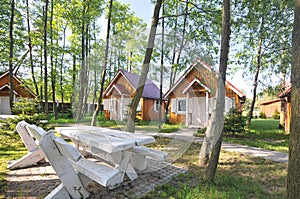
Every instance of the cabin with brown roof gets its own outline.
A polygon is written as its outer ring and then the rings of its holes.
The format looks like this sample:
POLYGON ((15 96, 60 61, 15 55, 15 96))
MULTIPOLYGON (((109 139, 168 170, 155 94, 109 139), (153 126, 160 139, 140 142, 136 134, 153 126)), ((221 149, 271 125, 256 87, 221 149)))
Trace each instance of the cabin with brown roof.
MULTIPOLYGON (((11 114, 11 110, 10 107, 9 102, 10 82, 9 73, 8 71, 0 75, 0 114, 6 115, 7 114, 11 114)), ((18 79, 16 75, 13 75, 13 83, 14 91, 13 89, 14 97, 14 102, 20 101, 18 100, 21 98, 33 99, 37 97, 36 96, 28 87, 23 84, 19 78, 18 79)))
POLYGON ((265 114, 267 118, 272 118, 273 114, 276 112, 280 113, 281 109, 281 100, 279 97, 278 99, 270 100, 271 101, 266 101, 262 103, 260 103, 260 111, 265 114))
MULTIPOLYGON (((104 114, 105 118, 112 120, 118 120, 122 121, 127 119, 128 109, 131 101, 135 94, 140 76, 120 69, 111 81, 106 88, 103 95, 104 109, 104 114)), ((159 108, 160 90, 151 80, 147 78, 144 88, 141 100, 137 109, 137 117, 144 121, 150 121, 159 119, 159 108)), ((164 110, 164 102, 161 108, 164 110)), ((164 114, 164 111, 161 113, 164 114)))
MULTIPOLYGON (((207 126, 212 112, 212 106, 215 101, 215 95, 217 87, 217 73, 209 65, 202 61, 198 60, 187 69, 170 90, 166 93, 165 98, 168 98, 170 101, 169 114, 169 119, 170 123, 182 123, 186 125, 186 126, 205 127, 207 126)), ((245 94, 232 84, 228 81, 226 81, 225 90, 226 88, 225 112, 228 112, 232 107, 240 111, 242 110, 242 105, 245 101, 245 94)))

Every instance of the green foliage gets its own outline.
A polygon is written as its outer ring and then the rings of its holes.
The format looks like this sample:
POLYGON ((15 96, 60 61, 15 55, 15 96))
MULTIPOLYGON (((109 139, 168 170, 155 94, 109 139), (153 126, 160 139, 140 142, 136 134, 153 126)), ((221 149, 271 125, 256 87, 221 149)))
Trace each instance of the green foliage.
POLYGON ((32 101, 21 97, 20 101, 15 103, 13 109, 12 107, 12 112, 18 116, 13 118, 8 118, 6 122, 3 124, 2 128, 6 130, 14 131, 16 126, 18 122, 22 121, 26 121, 26 122, 31 124, 35 124, 44 128, 47 129, 47 118, 45 114, 43 113, 39 113, 38 108, 38 101, 32 101))
POLYGON ((276 109, 274 113, 273 111, 272 118, 275 119, 280 119, 280 114, 276 109))
POLYGON ((199 137, 203 137, 205 133, 207 128, 206 127, 204 128, 198 129, 196 133, 195 132, 194 136, 199 137))
POLYGON ((243 133, 245 132, 246 122, 246 117, 243 116, 241 112, 236 111, 236 109, 230 109, 228 113, 226 114, 225 119, 224 130, 225 134, 230 134, 234 135, 237 133, 243 133))
POLYGON ((266 119, 266 114, 264 112, 260 112, 259 117, 261 119, 266 119))

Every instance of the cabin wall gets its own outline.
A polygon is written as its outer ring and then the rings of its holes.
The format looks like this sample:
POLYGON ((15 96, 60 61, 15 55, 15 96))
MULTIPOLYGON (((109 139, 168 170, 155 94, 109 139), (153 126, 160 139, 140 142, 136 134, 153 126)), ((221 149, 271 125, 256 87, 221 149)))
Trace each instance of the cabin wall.
POLYGON ((278 112, 280 112, 281 108, 281 101, 277 101, 279 102, 268 103, 270 104, 261 105, 260 108, 261 112, 265 113, 267 118, 272 118, 273 113, 277 111, 278 112))

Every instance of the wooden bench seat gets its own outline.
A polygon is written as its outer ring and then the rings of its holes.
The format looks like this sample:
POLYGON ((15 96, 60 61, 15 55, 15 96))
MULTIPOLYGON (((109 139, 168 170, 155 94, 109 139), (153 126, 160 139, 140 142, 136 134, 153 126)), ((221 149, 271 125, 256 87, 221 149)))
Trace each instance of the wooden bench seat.
POLYGON ((133 151, 131 152, 137 153, 137 154, 153 158, 154 159, 162 161, 165 161, 168 155, 168 153, 166 152, 161 151, 157 150, 142 146, 135 146, 134 148, 133 146, 133 151))

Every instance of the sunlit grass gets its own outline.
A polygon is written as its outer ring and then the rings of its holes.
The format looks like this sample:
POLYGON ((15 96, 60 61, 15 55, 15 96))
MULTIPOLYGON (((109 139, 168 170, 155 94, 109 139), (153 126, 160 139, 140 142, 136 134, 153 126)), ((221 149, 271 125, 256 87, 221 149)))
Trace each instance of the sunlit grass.
POLYGON ((234 136, 224 136, 224 141, 227 142, 235 143, 245 145, 262 148, 265 149, 278 151, 283 152, 288 152, 289 138, 289 134, 280 129, 279 128, 279 120, 269 119, 253 119, 251 125, 251 129, 246 132, 241 134, 237 134, 234 136))
POLYGON ((18 159, 22 157, 27 151, 22 142, 18 134, 17 133, 9 132, 5 132, 2 130, 0 130, 0 198, 4 198, 5 196, 5 190, 7 186, 6 175, 7 162, 9 161, 18 159))
MULTIPOLYGON (((174 178, 168 183, 161 186, 152 191, 143 198, 180 198, 184 199, 189 198, 204 199, 209 198, 213 199, 218 198, 222 199, 241 198, 283 198, 285 190, 286 168, 286 164, 281 163, 277 163, 259 158, 246 156, 242 154, 222 151, 220 157, 217 173, 215 179, 215 184, 205 184, 202 179, 205 173, 205 168, 201 168, 197 166, 198 162, 198 156, 201 145, 193 143, 190 147, 174 164, 182 167, 189 168, 188 173, 180 175, 174 178)), ((166 138, 156 137, 156 143, 149 146, 157 148, 162 148, 173 140, 166 138)))

